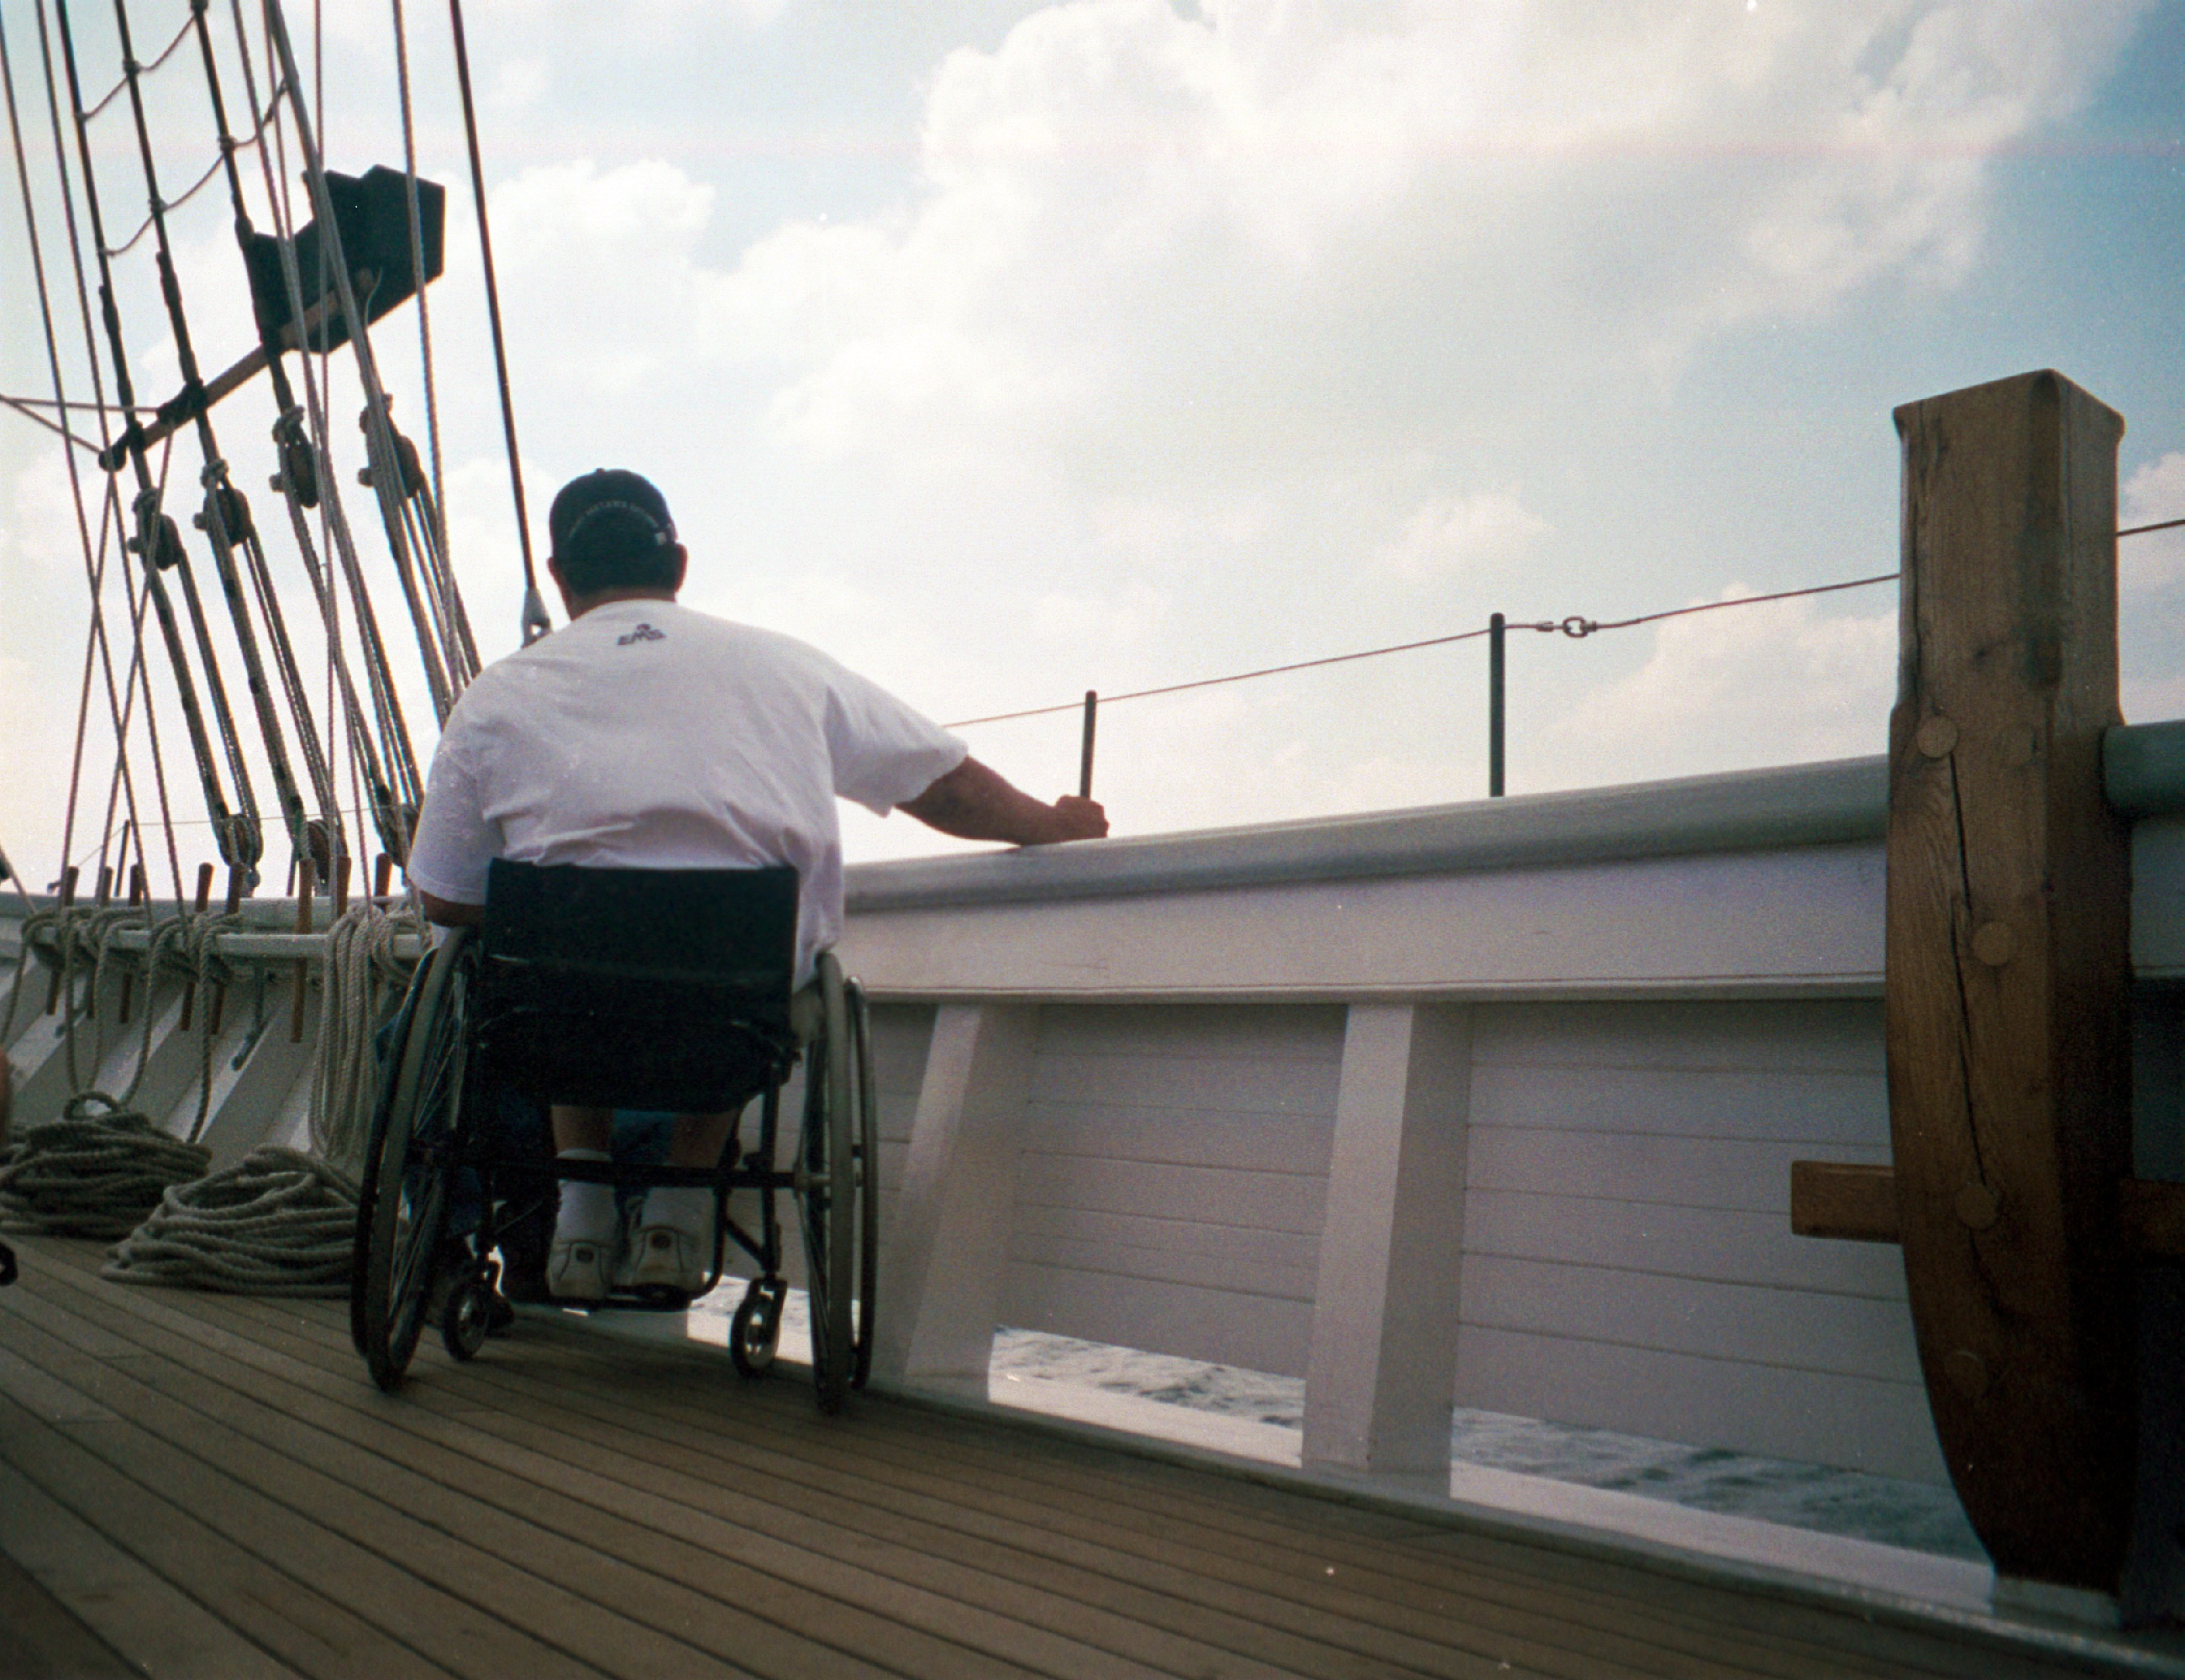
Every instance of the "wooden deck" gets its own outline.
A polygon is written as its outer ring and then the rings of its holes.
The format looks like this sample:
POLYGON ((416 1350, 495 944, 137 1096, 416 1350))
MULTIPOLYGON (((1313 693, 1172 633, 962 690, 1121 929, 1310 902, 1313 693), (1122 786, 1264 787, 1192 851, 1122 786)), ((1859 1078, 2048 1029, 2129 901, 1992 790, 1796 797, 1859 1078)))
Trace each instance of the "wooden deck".
POLYGON ((0 1676, 508 1677, 904 1675, 908 1676, 2016 1676, 2086 1671, 2064 1657, 1718 1585, 1087 1444, 1047 1432, 863 1395, 844 1420, 821 1420, 795 1373, 743 1383, 718 1350, 609 1339, 562 1315, 531 1316, 464 1368, 428 1342, 402 1395, 379 1395, 349 1344, 345 1306, 238 1299, 103 1283, 94 1245, 16 1239, 25 1275, 0 1295, 0 1676))

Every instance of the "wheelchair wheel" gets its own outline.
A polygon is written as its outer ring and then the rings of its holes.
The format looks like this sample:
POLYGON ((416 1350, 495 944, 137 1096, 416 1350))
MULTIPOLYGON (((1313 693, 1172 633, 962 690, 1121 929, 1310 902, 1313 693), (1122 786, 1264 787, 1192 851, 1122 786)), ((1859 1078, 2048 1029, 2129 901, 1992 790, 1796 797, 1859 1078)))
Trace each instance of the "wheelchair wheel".
POLYGON ((387 1065, 391 1074, 377 1108, 360 1187, 351 1291, 352 1333, 377 1384, 388 1391, 398 1387, 415 1351, 428 1308, 455 1179, 468 1045, 472 936, 459 929, 422 966, 403 1007, 387 1065))
POLYGON ((831 953, 822 952, 818 966, 824 1012, 824 1030, 808 1050, 804 1122, 800 1143, 803 1228, 814 1382, 820 1409, 830 1415, 842 1409, 854 1372, 853 1314, 858 1225, 854 1152, 855 1041, 841 972, 831 953))
POLYGON ((482 1349, 491 1326, 493 1299, 492 1286, 473 1280, 460 1286, 450 1296, 440 1321, 444 1345, 451 1358, 461 1363, 470 1360, 482 1349))
POLYGON ((873 1357, 877 1301, 877 1256, 879 1249, 879 1121, 877 1092, 873 1076, 869 1014, 861 987, 853 980, 846 984, 847 1001, 854 1038, 857 1096, 857 1179, 858 1217, 858 1304, 852 1386, 862 1390, 869 1380, 873 1357))
POLYGON ((777 1349, 785 1287, 779 1280, 756 1279, 750 1284, 733 1317, 728 1342, 732 1360, 740 1374, 746 1377, 762 1376, 773 1365, 777 1349))

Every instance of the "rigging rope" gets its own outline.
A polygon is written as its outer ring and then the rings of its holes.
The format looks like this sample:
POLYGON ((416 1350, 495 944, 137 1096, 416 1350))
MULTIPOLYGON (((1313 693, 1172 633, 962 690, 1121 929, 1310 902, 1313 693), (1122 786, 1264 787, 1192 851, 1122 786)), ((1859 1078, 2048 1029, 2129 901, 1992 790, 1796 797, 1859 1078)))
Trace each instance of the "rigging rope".
MULTIPOLYGON (((235 772, 241 767, 233 748, 233 726, 186 553, 172 521, 159 510, 164 483, 154 484, 140 433, 131 430, 128 453, 138 485, 137 543, 182 701, 202 785, 223 857, 231 863, 254 870, 263 839, 246 783, 238 779, 240 812, 231 813, 218 777, 188 661, 161 573, 169 567, 177 572, 202 656, 207 658, 206 684, 235 772)), ((65 0, 53 0, 82 172, 82 191, 98 264, 101 309, 115 371, 117 394, 124 406, 137 406, 112 281, 84 114, 79 73, 65 0)), ((58 103, 48 52, 47 70, 48 100, 55 105, 58 143, 58 103)))
POLYGON ((378 1086, 373 1041, 381 1000, 390 989, 399 996, 411 970, 395 957, 396 940, 406 935, 425 939, 429 931, 412 898, 386 909, 367 899, 336 920, 328 932, 320 1031, 310 1108, 310 1136, 314 1150, 326 1160, 352 1174, 361 1169, 378 1086))
MULTIPOLYGON (((84 508, 81 481, 73 453, 62 451, 92 603, 83 695, 79 706, 77 734, 80 745, 87 717, 91 656, 96 650, 115 734, 117 772, 126 793, 131 822, 138 817, 133 776, 128 771, 126 713, 115 692, 111 649, 105 630, 103 590, 105 527, 103 522, 99 555, 94 557, 84 508)), ((0 77, 3 77, 10 133, 16 155, 17 174, 40 305, 40 314, 57 412, 65 418, 69 405, 30 182, 13 72, 4 33, 0 29, 0 77)), ((104 435, 105 413, 101 388, 98 423, 104 435)), ((161 816, 169 816, 161 784, 161 816)), ((141 631, 132 601, 131 620, 141 631)), ((141 653, 141 633, 137 645, 141 653)))
MULTIPOLYGON (((416 756, 391 674, 386 648, 332 471, 326 410, 309 353, 299 354, 305 404, 299 412, 278 356, 268 350, 282 413, 274 433, 283 459, 281 483, 294 534, 316 594, 335 678, 347 704, 354 773, 359 759, 372 789, 373 820, 385 851, 399 859, 406 857, 408 834, 423 792, 416 756), (377 748, 363 722, 338 633, 338 594, 332 574, 335 560, 350 597, 363 655, 377 748), (316 507, 326 541, 315 544, 307 514, 316 507), (332 555, 321 573, 321 552, 332 555)), ((285 139, 277 123, 272 130, 273 147, 258 148, 291 321, 307 317, 288 194, 285 139)), ((258 87, 240 0, 232 0, 231 11, 247 97, 255 107, 258 87)), ((204 46, 216 114, 223 111, 208 32, 204 46)), ((269 78, 277 90, 282 81, 277 67, 269 78)))
POLYGON ((150 232, 159 216, 187 204, 226 165, 232 166, 232 153, 257 145, 276 112, 270 105, 247 137, 238 142, 222 132, 220 153, 185 191, 172 199, 154 199, 156 214, 148 215, 125 243, 105 252, 109 258, 125 255, 150 232))
MULTIPOLYGON (((413 292, 419 327, 421 374, 426 405, 428 441, 432 464, 431 502, 435 550, 444 568, 446 565, 445 487, 432 347, 428 278, 424 257, 421 207, 418 192, 413 105, 405 25, 401 0, 391 0, 405 160, 405 205, 413 292)), ((476 653, 472 648, 472 675, 476 675, 476 653)))
POLYGON ((148 64, 139 65, 132 62, 126 64, 124 76, 87 112, 87 120, 95 120, 127 88, 129 77, 139 74, 148 75, 161 69, 192 31, 194 20, 187 19, 166 47, 148 64))
POLYGON ((436 650, 418 592, 415 566, 403 517, 404 479, 392 430, 387 394, 380 381, 367 334, 366 312, 358 305, 314 125, 298 92, 300 81, 280 0, 265 0, 265 25, 279 61, 291 116, 295 125, 320 234, 319 248, 327 264, 366 399, 364 422, 372 488, 379 502, 391 551, 411 612, 439 721, 444 724, 457 692, 436 650))
MULTIPOLYGON (((205 496, 195 522, 209 539, 258 721, 261 744, 275 786, 276 799, 297 854, 310 850, 307 821, 291 767, 284 732, 265 679, 262 654, 237 571, 235 549, 255 544, 254 527, 243 499, 233 488, 212 427, 167 229, 139 72, 134 66, 126 0, 115 0, 115 20, 124 57, 138 152, 150 205, 161 292, 204 464, 199 482, 205 496)), ((231 720, 222 720, 233 774, 239 791, 249 784, 231 720)), ((303 736, 314 734, 306 697, 292 692, 292 724, 303 736)), ((201 651, 209 673, 216 669, 201 619, 198 621, 201 651)), ((232 152, 223 124, 221 159, 233 179, 232 152)), ((286 639, 276 607, 268 630, 278 641, 286 639)), ((194 594, 194 585, 184 571, 185 594, 194 594)), ((202 13, 193 10, 193 21, 201 23, 202 13)), ((144 553, 153 554, 148 533, 144 553)), ((262 553, 254 561, 262 568, 262 553)))
POLYGON ((463 115, 506 446, 526 588, 522 618, 523 640, 526 646, 550 632, 551 626, 537 583, 522 482, 492 248, 488 209, 461 0, 450 0, 450 23, 463 115))

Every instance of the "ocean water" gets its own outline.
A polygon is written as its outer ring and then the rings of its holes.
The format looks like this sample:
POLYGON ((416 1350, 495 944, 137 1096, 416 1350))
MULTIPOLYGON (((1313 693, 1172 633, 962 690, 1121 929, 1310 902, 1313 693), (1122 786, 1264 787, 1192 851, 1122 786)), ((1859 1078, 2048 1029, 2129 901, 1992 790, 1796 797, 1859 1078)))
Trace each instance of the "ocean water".
MULTIPOLYGON (((1452 1418, 1451 1454, 1457 1462, 1647 1498, 1692 1509, 1861 1539, 1975 1563, 1987 1560, 1951 1489, 1932 1484, 1459 1407, 1452 1418)), ((989 1381, 1032 1380, 1125 1396, 1303 1432, 1304 1380, 1021 1329, 1003 1328, 997 1333, 989 1381)), ((736 1281, 693 1305, 689 1333, 721 1342, 743 1286, 736 1281)), ((802 1292, 791 1290, 785 1311, 780 1357, 808 1363, 808 1331, 802 1292)))

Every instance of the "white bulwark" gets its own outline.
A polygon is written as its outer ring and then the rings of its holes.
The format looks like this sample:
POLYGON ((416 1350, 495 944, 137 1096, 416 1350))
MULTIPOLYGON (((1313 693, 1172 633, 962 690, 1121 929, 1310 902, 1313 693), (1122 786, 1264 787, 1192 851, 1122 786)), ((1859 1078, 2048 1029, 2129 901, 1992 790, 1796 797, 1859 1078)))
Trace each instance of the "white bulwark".
MULTIPOLYGON (((1942 1482, 1895 1247, 1793 1237, 1787 1208, 1792 1158, 1882 1163, 1890 1156, 1881 1021, 1885 773, 1879 758, 1372 816, 852 868, 843 960, 871 993, 883 1115, 880 1374, 911 1386, 976 1390, 999 1323, 1305 1378, 1305 1460, 1332 1470, 1429 1481, 1446 1466, 1452 1404, 1942 1482)), ((2178 1070, 2185 920, 2185 724, 2112 733, 2110 797, 2133 818, 2140 1176, 2185 1178, 2178 1070)), ((308 1102, 310 1034, 291 1041, 293 971, 324 943, 288 935, 293 907, 261 904, 231 946, 207 1135, 224 1164, 260 1140, 293 1141, 308 1102)), ((34 963, 9 1033, 20 1125, 54 1112, 72 1082, 45 974, 34 963)), ((199 1034, 178 1031, 180 984, 161 983, 139 1106, 187 1131, 198 1102, 199 1034)), ((75 1086, 126 1083, 144 1045, 141 996, 126 1027, 103 996, 101 1047, 81 1030, 75 1086)), ((0 955, 14 966, 20 907, 0 904, 0 955)))

